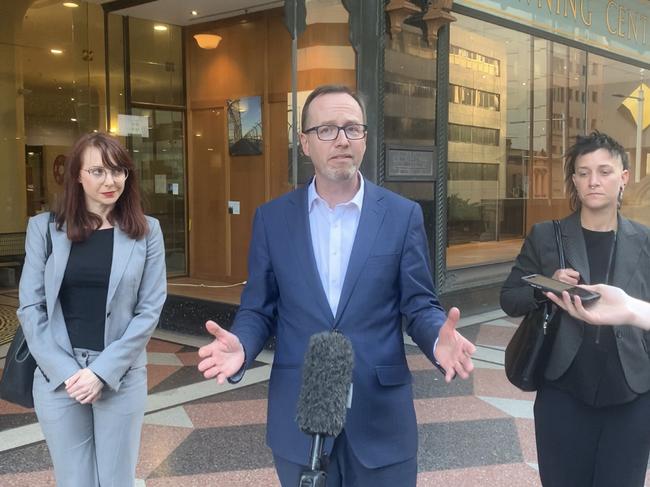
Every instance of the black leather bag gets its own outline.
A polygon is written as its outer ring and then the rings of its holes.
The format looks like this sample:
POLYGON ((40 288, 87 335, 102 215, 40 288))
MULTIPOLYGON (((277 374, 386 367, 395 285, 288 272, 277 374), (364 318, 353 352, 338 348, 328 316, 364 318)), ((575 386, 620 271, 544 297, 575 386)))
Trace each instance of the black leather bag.
MULTIPOLYGON (((505 370, 508 380, 515 386, 524 391, 533 391, 537 390, 542 380, 554 340, 560 313, 551 302, 547 301, 540 307, 526 314, 507 346, 505 352, 505 370)), ((560 230, 559 221, 553 220, 554 228, 559 257, 560 268, 565 268, 565 262, 560 230)))
MULTIPOLYGON (((28 408, 34 408, 32 389, 34 374, 37 364, 30 352, 21 327, 19 326, 14 337, 7 353, 3 374, 0 380, 0 398, 6 401, 28 408)), ((46 260, 51 255, 52 246, 50 228, 48 223, 46 235, 46 260)), ((54 214, 50 213, 50 224, 54 219, 54 214)))

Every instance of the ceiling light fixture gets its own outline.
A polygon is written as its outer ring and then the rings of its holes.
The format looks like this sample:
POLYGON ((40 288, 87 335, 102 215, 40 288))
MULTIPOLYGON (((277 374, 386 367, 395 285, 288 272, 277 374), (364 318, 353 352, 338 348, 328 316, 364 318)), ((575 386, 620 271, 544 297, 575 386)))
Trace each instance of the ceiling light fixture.
POLYGON ((154 30, 162 32, 168 30, 168 27, 165 25, 160 24, 156 24, 155 26, 154 24, 154 30))
POLYGON ((191 13, 192 16, 197 16, 198 14, 199 13, 195 10, 192 10, 191 13))
POLYGON ((196 34, 193 36, 196 41, 199 47, 203 49, 216 49, 221 41, 222 37, 218 35, 214 34, 196 34))
POLYGON ((59 55, 63 54, 63 50, 59 49, 52 48, 51 50, 50 48, 50 52, 55 55, 59 55))
POLYGON ((77 8, 79 5, 77 3, 73 2, 64 2, 63 5, 64 7, 71 8, 77 8))

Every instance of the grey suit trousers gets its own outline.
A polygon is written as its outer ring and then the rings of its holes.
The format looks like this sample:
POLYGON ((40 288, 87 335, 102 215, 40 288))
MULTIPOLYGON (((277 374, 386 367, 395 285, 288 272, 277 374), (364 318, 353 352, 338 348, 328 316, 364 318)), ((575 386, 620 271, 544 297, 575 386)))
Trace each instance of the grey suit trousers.
MULTIPOLYGON (((147 380, 146 367, 142 366, 128 370, 121 383, 118 393, 105 386, 100 399, 93 404, 83 405, 68 396, 64 384, 49 392, 47 379, 37 367, 33 387, 35 410, 53 461, 57 487, 133 487, 140 443, 141 429, 147 397, 147 380)), ((91 364, 100 352, 81 349, 74 349, 76 359, 82 369, 91 364)))

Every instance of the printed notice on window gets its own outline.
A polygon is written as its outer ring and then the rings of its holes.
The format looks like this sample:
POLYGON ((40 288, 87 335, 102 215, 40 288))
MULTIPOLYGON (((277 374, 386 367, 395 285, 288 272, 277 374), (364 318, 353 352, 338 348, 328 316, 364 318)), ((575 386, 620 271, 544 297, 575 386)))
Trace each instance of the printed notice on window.
POLYGON ((118 114, 118 136, 138 135, 148 139, 149 136, 149 116, 138 116, 134 115, 118 114))
POLYGON ((433 146, 417 146, 387 145, 386 150, 387 171, 386 180, 419 180, 428 181, 435 180, 435 166, 436 154, 433 146))

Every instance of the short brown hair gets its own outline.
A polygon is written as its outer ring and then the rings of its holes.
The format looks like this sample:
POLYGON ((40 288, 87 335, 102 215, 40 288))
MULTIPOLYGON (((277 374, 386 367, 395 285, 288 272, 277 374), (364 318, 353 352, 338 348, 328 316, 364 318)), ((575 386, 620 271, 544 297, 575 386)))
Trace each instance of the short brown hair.
POLYGON ((134 239, 141 239, 148 231, 148 225, 143 211, 137 175, 131 157, 124 147, 113 137, 108 134, 99 132, 94 132, 82 136, 76 142, 66 160, 65 169, 63 195, 56 213, 57 227, 60 231, 65 222, 67 236, 72 242, 85 241, 93 231, 101 227, 103 219, 87 209, 84 191, 79 179, 85 153, 88 148, 93 147, 99 150, 105 167, 111 169, 123 168, 128 170, 128 177, 124 182, 124 189, 113 209, 106 218, 113 224, 118 224, 121 230, 134 239))
POLYGON ((609 135, 598 131, 594 131, 588 135, 577 135, 575 144, 570 147, 565 155, 564 177, 565 181, 565 189, 569 196, 569 202, 571 210, 578 210, 581 206, 579 196, 572 177, 575 172, 575 167, 577 160, 580 156, 594 152, 600 149, 604 149, 608 151, 612 157, 618 158, 621 162, 624 170, 629 169, 629 159, 622 145, 609 135))
POLYGON ((366 122, 366 110, 364 101, 362 95, 356 93, 346 85, 332 84, 317 86, 308 96, 302 109, 301 126, 301 131, 304 131, 310 127, 306 126, 308 120, 309 108, 314 99, 320 96, 328 94, 338 94, 340 93, 349 95, 358 103, 361 109, 364 123, 366 122))

